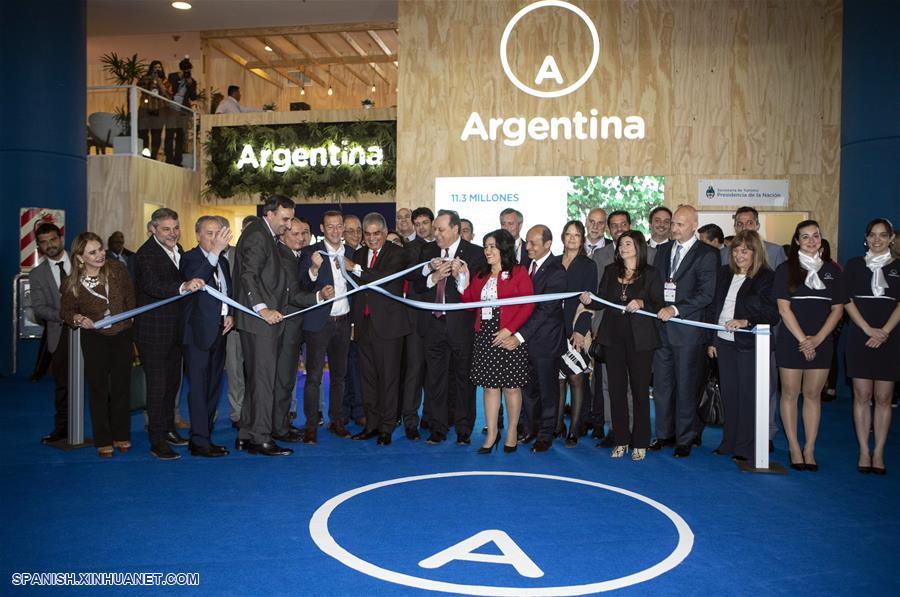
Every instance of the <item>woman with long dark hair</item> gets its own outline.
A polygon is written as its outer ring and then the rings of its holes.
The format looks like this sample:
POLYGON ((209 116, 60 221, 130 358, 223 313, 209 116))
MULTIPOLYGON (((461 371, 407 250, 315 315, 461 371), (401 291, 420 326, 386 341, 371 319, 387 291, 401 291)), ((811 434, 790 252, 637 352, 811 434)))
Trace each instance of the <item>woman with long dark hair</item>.
POLYGON ((138 81, 138 86, 150 93, 139 93, 138 100, 139 105, 138 114, 138 134, 148 152, 151 159, 156 159, 162 142, 162 131, 168 106, 164 99, 172 99, 171 88, 166 78, 162 63, 158 60, 152 60, 146 72, 138 81))
POLYGON ((900 378, 900 340, 894 332, 900 320, 900 260, 892 255, 891 248, 896 238, 892 224, 885 218, 876 218, 866 226, 866 255, 850 259, 845 270, 849 298, 845 307, 851 321, 845 349, 847 376, 852 378, 854 398, 853 415, 859 447, 858 472, 885 474, 884 449, 891 422, 891 401, 896 381, 900 378), (869 450, 869 430, 874 429, 874 450, 869 450), (872 405, 874 400, 874 418, 872 405))
POLYGON ((579 300, 590 310, 606 309, 597 336, 593 341, 602 344, 605 355, 609 382, 610 403, 615 447, 610 455, 614 458, 621 458, 632 448, 632 461, 644 460, 650 440, 649 388, 654 351, 661 345, 655 318, 633 313, 638 310, 656 313, 664 306, 662 281, 658 271, 647 263, 647 244, 641 231, 631 230, 623 233, 616 241, 616 260, 605 268, 597 294, 601 298, 624 307, 624 311, 617 308, 609 308, 603 303, 593 302, 588 293, 582 293, 579 300), (631 385, 633 430, 629 425, 628 385, 631 385))
POLYGON ((105 317, 135 308, 135 296, 131 279, 125 266, 116 260, 107 261, 101 238, 92 232, 85 232, 78 235, 72 243, 71 252, 74 267, 62 286, 60 318, 67 324, 81 329, 81 346, 84 357, 84 372, 89 394, 93 441, 100 457, 111 458, 115 448, 124 453, 131 447, 129 407, 131 371, 133 351, 132 338, 132 320, 125 320, 104 329, 96 329, 95 323, 105 317))
MULTIPOLYGON (((487 433, 484 445, 478 450, 478 454, 489 454, 500 442, 498 423, 501 393, 505 396, 508 421, 504 452, 514 452, 517 447, 517 427, 522 405, 522 389, 530 379, 530 367, 527 350, 522 344, 511 350, 500 347, 503 340, 515 334, 533 313, 534 304, 528 304, 480 308, 476 310, 475 331, 470 377, 473 384, 482 386, 487 433)), ((480 269, 470 273, 466 264, 463 269, 468 284, 462 297, 464 303, 532 295, 533 289, 530 276, 524 267, 516 263, 515 240, 506 230, 499 229, 484 235, 483 246, 486 262, 480 269)))
POLYGON ((781 380, 781 417, 790 452, 791 469, 817 472, 818 466, 815 457, 815 447, 821 412, 821 392, 826 382, 834 348, 832 332, 842 317, 846 294, 840 270, 832 263, 824 261, 821 256, 822 245, 820 227, 814 219, 797 223, 788 253, 787 261, 779 266, 775 278, 774 291, 782 321, 781 328, 776 337, 775 353, 781 380), (803 398, 802 414, 805 442, 801 450, 797 432, 798 398, 802 391, 803 398))
MULTIPOLYGON (((598 276, 596 264, 585 254, 585 227, 579 220, 570 220, 564 227, 562 235, 564 250, 561 262, 566 271, 568 292, 590 292, 596 289, 598 276)), ((557 424, 557 433, 565 436, 565 447, 574 447, 583 431, 580 422, 587 385, 585 381, 588 374, 583 371, 575 374, 566 373, 565 379, 560 380, 560 400, 557 424), (571 396, 571 411, 569 428, 567 435, 564 423, 564 409, 566 401, 567 385, 571 396)), ((591 330, 591 312, 579 308, 579 301, 566 299, 563 305, 566 337, 574 350, 586 354, 585 338, 591 330)), ((585 360, 589 362, 589 356, 585 360)))

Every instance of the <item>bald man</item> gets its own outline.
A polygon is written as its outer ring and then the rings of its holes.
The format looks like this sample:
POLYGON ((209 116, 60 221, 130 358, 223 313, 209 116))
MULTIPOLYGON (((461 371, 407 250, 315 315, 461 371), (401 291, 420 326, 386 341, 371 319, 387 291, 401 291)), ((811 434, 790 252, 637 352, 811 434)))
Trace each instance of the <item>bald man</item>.
POLYGON ((672 317, 694 321, 706 321, 706 310, 715 297, 718 251, 697 238, 698 218, 697 212, 692 206, 680 206, 673 215, 672 224, 673 240, 658 247, 654 265, 663 278, 665 306, 658 312, 662 345, 655 353, 653 366, 656 439, 650 446, 650 450, 659 450, 664 447, 675 446, 674 457, 688 457, 698 439, 699 421, 697 415, 707 331, 701 328, 678 323, 668 323, 672 317))

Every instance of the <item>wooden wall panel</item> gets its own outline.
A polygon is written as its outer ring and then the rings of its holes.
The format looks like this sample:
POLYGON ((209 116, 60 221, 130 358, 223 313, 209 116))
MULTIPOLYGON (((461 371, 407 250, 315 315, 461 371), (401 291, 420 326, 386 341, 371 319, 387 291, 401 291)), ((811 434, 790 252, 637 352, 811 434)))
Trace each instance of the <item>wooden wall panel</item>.
MULTIPOLYGON (((528 0, 476 1, 400 0, 401 53, 398 116, 398 205, 413 206, 433 203, 433 183, 436 176, 580 175, 651 174, 667 176, 667 204, 694 203, 698 178, 787 178, 790 183, 790 210, 808 211, 822 222, 825 235, 836 240, 837 191, 839 184, 839 154, 842 0, 641 0, 572 0, 596 23, 601 39, 600 61, 593 77, 577 92, 558 99, 539 99, 522 93, 509 82, 501 69, 498 48, 504 26, 528 0), (646 124, 645 140, 528 141, 516 148, 474 139, 462 143, 459 136, 471 111, 490 117, 571 115, 595 107, 604 115, 642 115, 646 124)), ((578 18, 558 10, 543 19, 522 19, 510 39, 512 69, 531 80, 546 54, 553 54, 563 71, 582 65, 588 34, 578 18)))

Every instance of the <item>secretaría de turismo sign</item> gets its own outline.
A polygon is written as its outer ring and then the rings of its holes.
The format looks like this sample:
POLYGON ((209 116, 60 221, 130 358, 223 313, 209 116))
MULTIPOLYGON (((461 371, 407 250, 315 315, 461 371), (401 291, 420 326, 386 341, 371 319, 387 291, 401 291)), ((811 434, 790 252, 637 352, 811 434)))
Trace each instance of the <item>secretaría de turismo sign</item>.
POLYGON ((207 164, 206 192, 219 197, 278 193, 297 198, 314 196, 355 195, 362 193, 382 194, 395 189, 396 139, 396 123, 392 121, 368 121, 332 123, 304 123, 280 125, 253 125, 212 128, 206 145, 207 164))

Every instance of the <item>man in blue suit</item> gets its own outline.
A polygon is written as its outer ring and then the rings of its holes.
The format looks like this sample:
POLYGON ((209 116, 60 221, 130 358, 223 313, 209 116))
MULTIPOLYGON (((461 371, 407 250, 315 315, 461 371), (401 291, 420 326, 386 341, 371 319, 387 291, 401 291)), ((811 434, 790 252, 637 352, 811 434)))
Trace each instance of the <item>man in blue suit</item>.
MULTIPOLYGON (((189 383, 189 407, 191 427, 189 447, 191 455, 205 457, 220 457, 228 454, 226 447, 212 443, 211 438, 218 403, 225 360, 226 334, 233 328, 233 320, 228 306, 205 292, 198 292, 185 299, 183 340, 189 383)), ((196 221, 195 230, 200 245, 182 255, 179 268, 185 279, 201 278, 208 285, 227 295, 232 291, 229 263, 223 254, 233 236, 226 219, 216 216, 202 216, 196 221)))
POLYGON ((715 298, 718 255, 715 249, 697 238, 698 218, 696 210, 690 206, 681 206, 674 212, 672 228, 673 240, 658 247, 654 265, 663 279, 665 306, 658 313, 662 345, 655 353, 653 362, 656 439, 649 447, 651 451, 675 445, 674 457, 688 457, 696 441, 699 428, 697 412, 703 371, 704 347, 708 340, 708 332, 702 328, 676 323, 664 323, 673 317, 695 321, 705 321, 707 308, 715 298))

